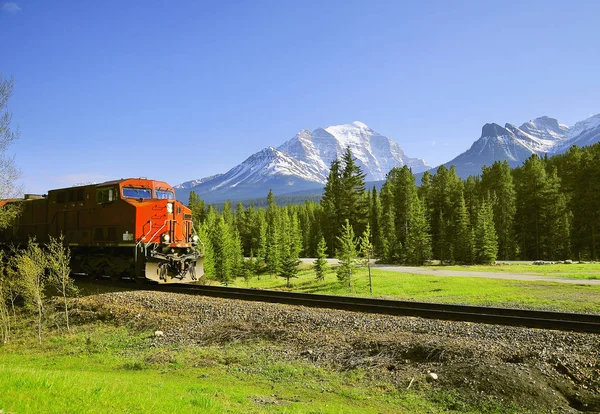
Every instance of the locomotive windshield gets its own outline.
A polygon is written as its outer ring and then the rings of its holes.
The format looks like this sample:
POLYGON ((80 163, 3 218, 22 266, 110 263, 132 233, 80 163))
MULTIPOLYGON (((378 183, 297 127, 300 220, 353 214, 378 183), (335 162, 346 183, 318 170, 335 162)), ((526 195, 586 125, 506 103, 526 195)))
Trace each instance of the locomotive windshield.
POLYGON ((148 188, 123 187, 122 191, 123 193, 123 197, 126 198, 149 199, 153 198, 152 197, 152 189, 148 188))
POLYGON ((156 198, 159 199, 166 199, 173 200, 175 199, 174 194, 172 191, 168 190, 162 190, 157 188, 155 192, 156 192, 156 198))

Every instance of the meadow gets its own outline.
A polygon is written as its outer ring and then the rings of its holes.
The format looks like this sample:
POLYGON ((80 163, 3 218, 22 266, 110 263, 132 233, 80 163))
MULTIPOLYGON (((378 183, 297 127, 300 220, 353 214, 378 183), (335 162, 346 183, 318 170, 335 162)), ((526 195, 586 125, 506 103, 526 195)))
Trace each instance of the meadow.
MULTIPOLYGON (((571 284, 555 282, 492 279, 473 277, 453 277, 391 272, 371 267, 373 293, 370 292, 367 267, 359 267, 352 279, 350 287, 340 284, 332 267, 323 281, 317 280, 310 264, 303 264, 297 278, 292 278, 288 289, 286 280, 280 277, 267 275, 254 276, 247 281, 241 278, 236 279, 234 285, 242 287, 288 290, 302 292, 340 295, 367 296, 406 300, 475 305, 537 309, 600 314, 600 285, 571 284)), ((509 267, 497 266, 471 266, 469 267, 436 267, 437 269, 481 271, 485 268, 488 272, 509 267)), ((568 267, 585 276, 593 273, 582 273, 577 267, 582 265, 550 265, 560 267, 561 277, 568 277, 568 267)), ((529 269, 543 266, 516 265, 510 268, 512 273, 530 273, 529 269)), ((600 269, 600 265, 590 265, 585 272, 594 272, 600 269)))
POLYGON ((195 412, 220 413, 226 412, 237 413, 271 412, 278 413, 362 413, 475 412, 485 409, 491 412, 502 412, 505 407, 484 402, 466 404, 456 392, 438 390, 423 383, 408 390, 389 381, 372 379, 361 369, 346 371, 327 370, 299 360, 286 361, 277 356, 285 352, 275 344, 262 341, 239 342, 210 346, 153 346, 154 333, 97 322, 76 326, 71 334, 53 329, 41 346, 37 343, 34 333, 23 327, 18 331, 14 341, 0 347, 0 412, 11 413, 153 413, 158 412, 181 413, 195 412))
POLYGON ((488 265, 458 266, 428 266, 424 267, 434 270, 438 269, 443 270, 469 271, 478 272, 495 272, 540 275, 545 276, 567 278, 594 279, 600 279, 600 263, 583 263, 561 264, 548 264, 540 265, 526 264, 517 262, 515 263, 503 262, 492 266, 488 265))

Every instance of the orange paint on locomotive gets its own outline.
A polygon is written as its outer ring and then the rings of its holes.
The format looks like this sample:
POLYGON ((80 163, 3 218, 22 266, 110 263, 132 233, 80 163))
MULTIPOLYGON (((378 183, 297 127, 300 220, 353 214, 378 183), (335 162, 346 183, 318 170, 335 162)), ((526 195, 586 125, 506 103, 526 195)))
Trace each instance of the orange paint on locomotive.
MULTIPOLYGON (((109 253, 123 257, 144 255, 143 259, 155 263, 170 263, 175 270, 180 264, 182 270, 201 258, 192 257, 196 253, 191 210, 176 199, 174 188, 164 182, 138 178, 130 178, 91 185, 53 190, 49 191, 47 197, 36 196, 18 200, 1 200, 0 206, 16 203, 21 206, 21 213, 13 225, 0 232, 0 242, 24 244, 33 236, 40 243, 48 242, 48 236, 57 237, 64 234, 65 244, 74 247, 78 254, 110 257, 109 253)), ((166 276, 161 273, 161 281, 167 281, 166 276)))

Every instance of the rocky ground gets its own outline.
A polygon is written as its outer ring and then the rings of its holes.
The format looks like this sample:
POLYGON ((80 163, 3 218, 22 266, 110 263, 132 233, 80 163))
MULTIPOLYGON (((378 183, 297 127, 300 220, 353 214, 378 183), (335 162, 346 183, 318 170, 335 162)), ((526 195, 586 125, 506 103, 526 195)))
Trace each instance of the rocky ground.
POLYGON ((154 340, 156 346, 170 344, 201 345, 258 339, 274 342, 279 359, 299 359, 331 369, 342 370, 362 368, 375 378, 384 379, 398 387, 432 386, 458 391, 468 399, 489 398, 541 412, 600 412, 600 335, 571 333, 546 330, 366 314, 285 305, 250 302, 159 292, 136 291, 101 294, 78 299, 74 311, 74 316, 81 321, 97 319, 109 319, 159 331, 154 340))

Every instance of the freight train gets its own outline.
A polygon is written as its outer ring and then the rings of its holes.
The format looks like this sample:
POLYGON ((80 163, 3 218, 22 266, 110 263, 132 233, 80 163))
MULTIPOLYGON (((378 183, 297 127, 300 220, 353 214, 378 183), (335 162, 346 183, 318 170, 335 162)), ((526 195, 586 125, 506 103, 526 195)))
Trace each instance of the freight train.
POLYGON ((42 244, 48 242, 50 236, 56 238, 62 235, 65 245, 71 249, 71 268, 73 273, 84 273, 92 277, 107 276, 113 279, 129 278, 137 281, 150 280, 160 283, 183 283, 197 281, 203 274, 201 243, 194 228, 191 210, 175 199, 175 190, 165 182, 139 178, 128 178, 96 184, 51 190, 44 196, 27 194, 23 199, 0 200, 0 208, 17 207, 20 212, 10 226, 0 232, 0 243, 5 246, 16 245, 26 245, 31 238, 42 244))

